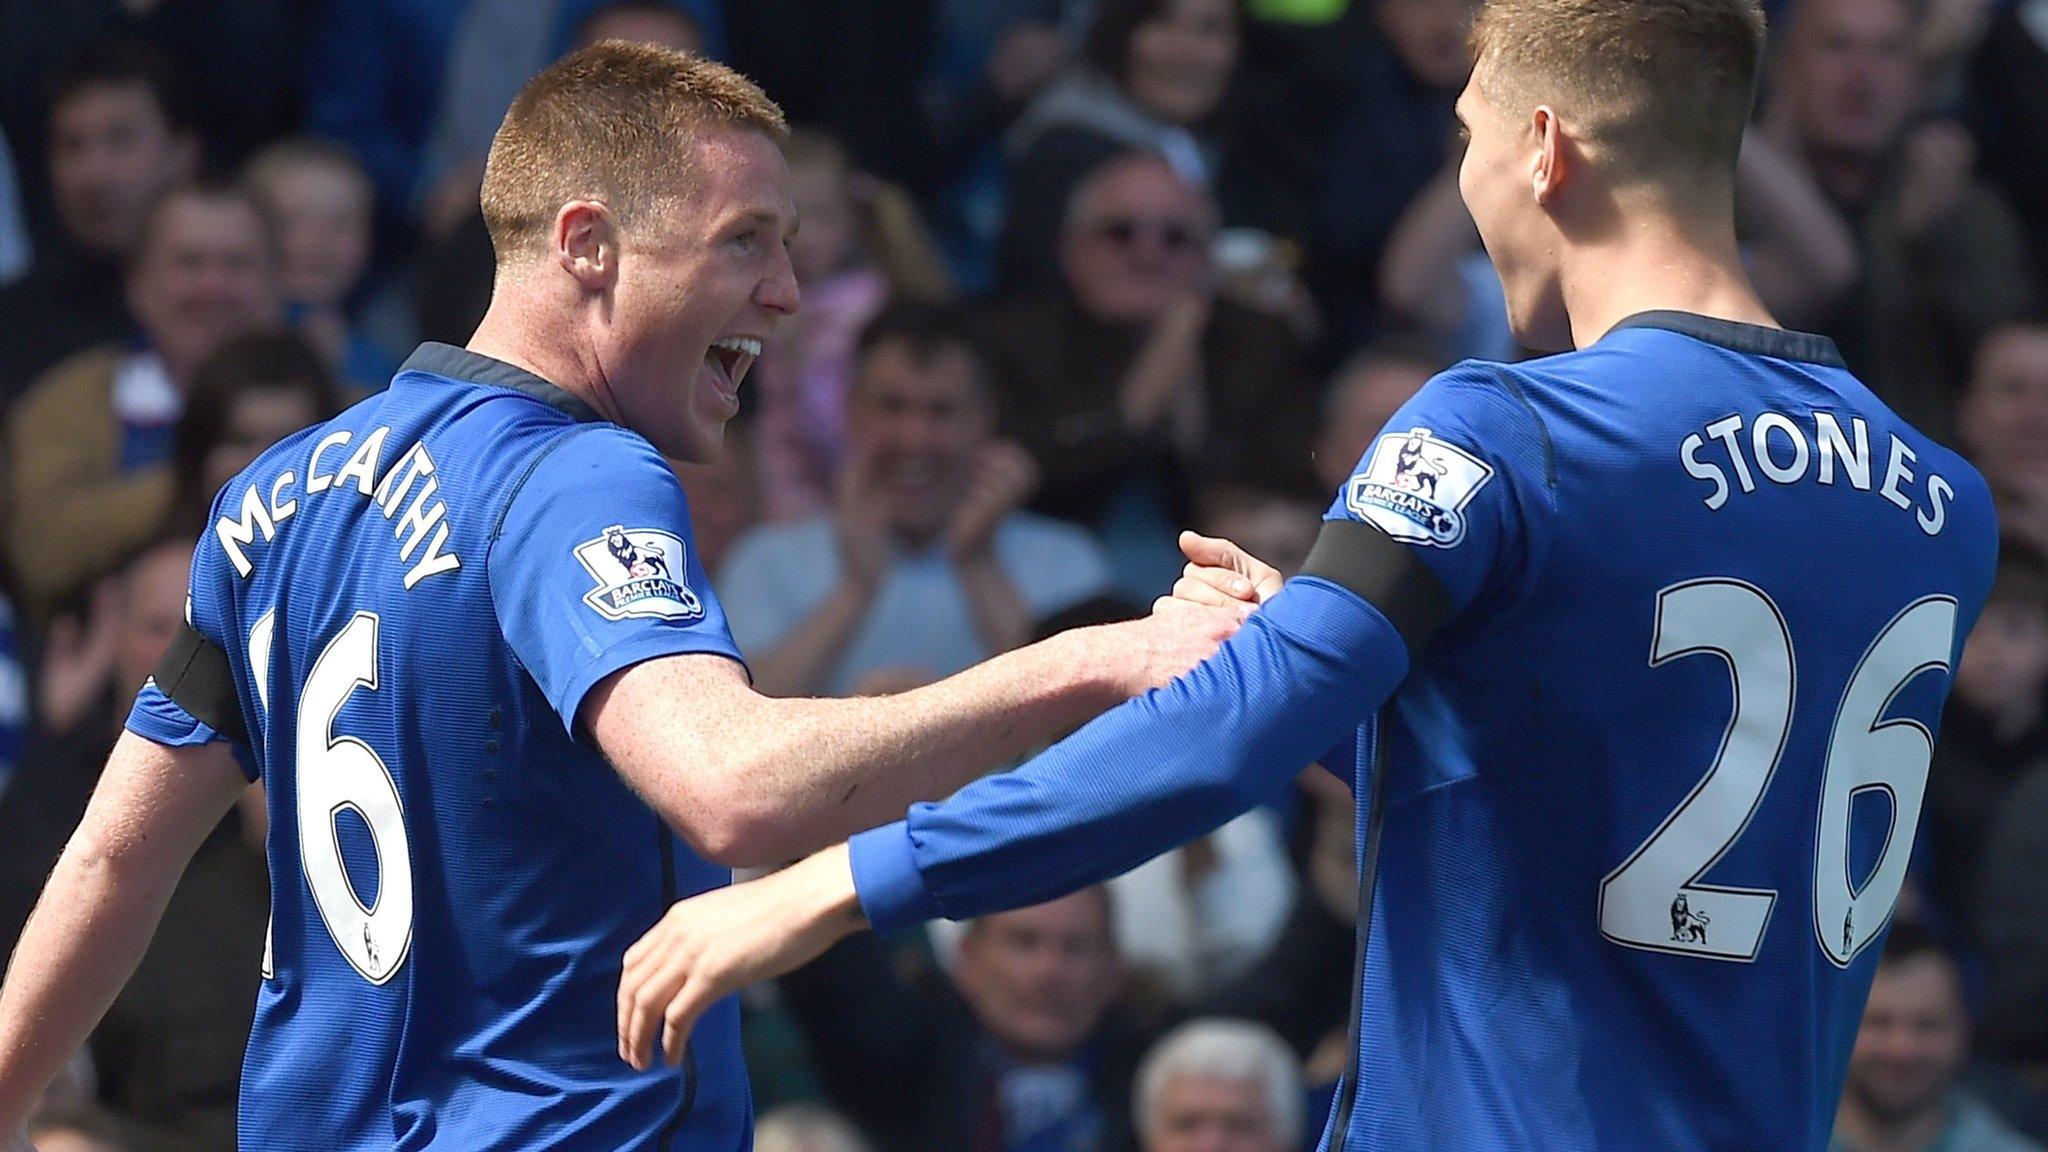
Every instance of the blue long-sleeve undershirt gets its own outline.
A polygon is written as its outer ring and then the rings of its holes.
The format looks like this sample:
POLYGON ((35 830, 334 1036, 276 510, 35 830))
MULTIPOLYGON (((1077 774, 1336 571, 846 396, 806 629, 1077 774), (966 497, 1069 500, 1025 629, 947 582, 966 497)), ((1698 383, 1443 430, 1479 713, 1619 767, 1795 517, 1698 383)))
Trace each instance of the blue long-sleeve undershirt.
POLYGON ((936 917, 960 919, 1036 904, 1115 876, 1215 828, 1273 795, 1317 757, 1345 740, 1391 696, 1409 670, 1409 652, 1393 625, 1367 601, 1337 585, 1311 576, 1293 579, 1209 660, 1172 684, 1118 707, 1013 771, 978 781, 942 803, 915 805, 905 820, 855 836, 850 845, 855 886, 870 925, 885 933, 936 917))

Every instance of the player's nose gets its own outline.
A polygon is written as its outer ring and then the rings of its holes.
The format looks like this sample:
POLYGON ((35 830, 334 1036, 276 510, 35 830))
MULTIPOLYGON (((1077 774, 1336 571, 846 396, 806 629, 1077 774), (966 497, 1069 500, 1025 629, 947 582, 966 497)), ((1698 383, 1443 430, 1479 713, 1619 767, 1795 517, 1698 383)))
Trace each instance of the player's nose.
POLYGON ((800 289, 785 247, 778 256, 774 267, 756 288, 755 303, 765 310, 781 315, 794 315, 800 307, 800 289))

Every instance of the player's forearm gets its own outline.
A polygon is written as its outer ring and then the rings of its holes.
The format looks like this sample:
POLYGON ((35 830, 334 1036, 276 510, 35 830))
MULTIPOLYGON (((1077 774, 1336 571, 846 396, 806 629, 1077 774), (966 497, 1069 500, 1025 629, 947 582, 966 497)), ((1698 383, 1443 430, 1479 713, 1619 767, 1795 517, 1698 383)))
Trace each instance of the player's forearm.
POLYGON ((1167 688, 1117 709, 1015 771, 975 783, 942 804, 917 806, 907 821, 854 837, 851 856, 863 908, 878 929, 891 930, 938 914, 958 919, 1034 904, 1109 878, 1219 825, 1273 794, 1388 697, 1407 671, 1406 649, 1379 612, 1333 585, 1297 581, 1275 598, 1211 659, 1167 688))
POLYGON ((872 594, 851 584, 841 583, 799 626, 751 664, 757 691, 769 696, 798 696, 823 692, 831 670, 865 617, 872 594))
POLYGON ((740 826, 731 830, 722 857, 734 866, 765 864, 795 858, 902 815, 913 802, 944 797, 983 774, 1010 763, 1128 696, 1131 691, 1118 654, 1105 649, 1116 642, 1112 629, 1080 629, 998 657, 931 686, 892 697, 845 700, 762 700, 743 763, 734 767, 731 802, 741 810, 740 826))

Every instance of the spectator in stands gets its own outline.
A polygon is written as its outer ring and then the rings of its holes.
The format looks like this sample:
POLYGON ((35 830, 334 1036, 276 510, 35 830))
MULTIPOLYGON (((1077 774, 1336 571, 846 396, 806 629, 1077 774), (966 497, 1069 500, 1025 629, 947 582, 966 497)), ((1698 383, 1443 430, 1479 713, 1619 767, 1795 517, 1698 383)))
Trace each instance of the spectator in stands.
POLYGON ((1969 1028, 1960 974, 1954 958, 1926 932, 1909 923, 1894 924, 1879 963, 1849 1067, 1830 1152, 2042 1152, 2039 1146, 2021 1137, 1957 1086, 1969 1049, 1969 1028))
POLYGON ((1004 407, 1004 423, 1037 460, 1044 482, 1035 508, 1096 530, 1109 545, 1121 593, 1143 602, 1167 590, 1181 568, 1174 533, 1192 519, 1191 495, 1196 482, 1240 481, 1284 492, 1315 492, 1308 459, 1314 408, 1305 345, 1285 320, 1214 296, 1208 252, 1217 214, 1211 201, 1158 155, 1133 152, 1099 166, 1077 187, 1058 246, 1065 282, 1049 292, 1000 303, 984 318, 985 342, 1004 407))
POLYGON ((2016 210, 2028 233, 2038 292, 2048 296, 2048 19, 2042 18, 2043 6, 2034 0, 2017 3, 2002 3, 1991 6, 1990 23, 1971 63, 1965 97, 1974 132, 1982 147, 1984 173, 2016 210))
POLYGON ((1271 171, 1286 188, 1307 253, 1306 277, 1328 325, 1330 350, 1341 357, 1389 326, 1380 309, 1378 283, 1383 252, 1401 214, 1446 164, 1456 128, 1452 107, 1471 67, 1467 36, 1477 0, 1357 0, 1343 16, 1309 36, 1293 36, 1269 81, 1257 85, 1246 120, 1259 126, 1243 141, 1261 170, 1271 171))
POLYGON ((790 167, 790 193, 803 226, 790 244, 791 263, 802 292, 803 308, 778 330, 752 373, 759 402, 759 455, 766 516, 776 520, 804 518, 829 508, 835 479, 847 464, 846 396, 857 337, 890 298, 935 301, 952 294, 944 267, 901 192, 853 169, 843 148, 828 135, 798 128, 783 147, 790 167))
POLYGON ((1096 544, 1079 530, 1018 511, 1035 484, 1035 469, 1019 447, 995 438, 995 413, 984 368, 963 330, 943 314, 906 305, 875 320, 861 339, 848 403, 849 459, 833 512, 789 525, 764 525, 739 541, 721 579, 728 622, 749 659, 758 689, 771 695, 846 694, 865 672, 882 667, 917 666, 941 677, 1025 642, 1033 620, 1100 592, 1107 584, 1107 567, 1096 544))
POLYGON ((2016 782, 2030 770, 2048 764, 2048 601, 2048 565, 2028 546, 2008 541, 2000 550, 1997 573, 1990 597, 1963 647, 1926 790, 1922 835, 1928 852, 1927 891, 1950 924, 1975 938, 1977 899, 1988 879, 1981 866, 1991 827, 2016 782))
POLYGON ((1957 416, 1957 433, 1973 463, 1983 472, 1994 494, 2002 533, 2025 541, 2037 551, 2048 554, 2048 319, 2028 319, 1999 324, 1980 342, 1957 416))
POLYGON ((2023 1079, 2034 1084, 2033 1117, 2027 1130, 2039 1137, 2048 1126, 2048 1033, 2048 913, 2048 831, 2048 764, 2037 763, 2004 794, 2000 806, 1991 816, 1979 858, 1981 886, 1975 901, 1974 933, 1983 965, 1982 1040, 1985 1047, 2020 1066, 2023 1079))
POLYGON ((313 344, 339 379, 358 392, 382 390, 400 366, 397 358, 356 331, 347 310, 368 269, 371 252, 373 192, 366 173, 347 149, 331 142, 301 137, 277 142, 253 157, 243 174, 245 183, 276 229, 280 261, 279 280, 285 303, 285 322, 313 344))
POLYGON ((787 1003, 805 1029, 829 1093, 879 1147, 896 1152, 946 1152, 966 1148, 1003 1152, 1118 1152, 1132 1147, 1129 1088, 1144 1039, 1131 1018, 1117 1007, 1124 980, 1112 933, 1109 895, 1098 886, 1037 906, 975 920, 965 933, 951 984, 927 970, 922 981, 908 982, 893 973, 887 946, 871 935, 854 936, 781 982, 787 1003))
POLYGON ((49 116, 49 172, 56 231, 48 240, 39 240, 36 262, 27 277, 0 292, 0 328, 9 334, 0 344, 0 407, 14 398, 57 361, 84 349, 125 339, 133 328, 124 294, 123 266, 134 248, 146 210, 163 189, 195 174, 200 146, 185 124, 182 87, 159 52, 136 42, 116 41, 90 50, 55 76, 49 116))
POLYGON ((1766 124, 1773 139, 1811 172, 1858 238, 1862 279, 1821 330, 1834 337, 1852 369, 1901 415, 1936 436, 1947 434, 1967 352, 1986 329, 2027 309, 2034 293, 2018 223, 2001 199, 1972 175, 1975 147, 1960 125, 1942 120, 1913 123, 1923 95, 1917 69, 1913 4, 1908 0, 1802 0, 1785 32, 1766 124))
POLYGON ((1323 395, 1321 425, 1315 442, 1314 461, 1317 477, 1326 496, 1336 493, 1344 486, 1389 420, 1432 376, 1450 365, 1425 341, 1413 338, 1385 338, 1355 353, 1333 376, 1323 395))
POLYGON ((1158 153, 1191 185, 1213 193, 1219 185, 1223 146, 1210 132, 1238 58, 1241 14, 1236 0, 1102 0, 1087 34, 1079 65, 1046 87, 1029 105, 1009 132, 1007 147, 1011 159, 1004 228, 997 251, 997 290, 1011 295, 1048 289, 1060 280, 1059 250, 1062 222, 1075 189, 1096 166, 1134 148, 1158 153))
POLYGON ((1298 1061, 1274 1033, 1261 1025, 1240 1020, 1198 1019, 1169 1032, 1146 1056, 1138 1073, 1133 1114, 1142 1152, 1294 1152, 1301 1147, 1304 1104, 1298 1061))
POLYGON ((141 349, 112 346, 85 351, 53 368, 17 403, 6 425, 13 487, 7 542, 26 608, 36 618, 100 575, 158 529, 169 510, 171 433, 195 371, 227 338, 277 322, 276 251, 261 211, 243 192, 221 186, 188 186, 166 192, 147 213, 128 280, 128 300, 144 337, 141 349))
POLYGON ((1071 62, 1073 44, 1061 25, 1067 14, 1083 9, 1075 0, 992 0, 982 3, 941 5, 932 63, 925 73, 921 102, 930 120, 925 134, 934 162, 917 191, 958 283, 979 294, 993 285, 995 252, 1002 222, 1006 180, 1001 138, 1030 100, 1071 62))
POLYGON ((213 498, 225 484, 271 446, 295 432, 336 415, 342 406, 342 394, 321 356, 298 335, 281 332, 259 332, 229 339, 194 375, 185 406, 174 431, 172 452, 173 516, 180 532, 196 535, 211 527, 206 517, 213 498))

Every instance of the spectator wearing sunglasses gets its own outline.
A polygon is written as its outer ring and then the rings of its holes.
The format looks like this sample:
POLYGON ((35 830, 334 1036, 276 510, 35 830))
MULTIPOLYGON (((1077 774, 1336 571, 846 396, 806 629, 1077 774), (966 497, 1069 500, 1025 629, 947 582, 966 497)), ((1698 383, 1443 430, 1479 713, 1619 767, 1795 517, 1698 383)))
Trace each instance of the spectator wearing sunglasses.
POLYGON ((1186 179, 1212 192, 1223 184, 1227 140, 1219 120, 1240 53, 1242 15, 1237 0, 1102 0, 1096 9, 1075 64, 1034 97, 1005 138, 1010 173, 1004 224, 996 250, 997 290, 1005 295, 1025 294, 1054 285, 1062 275, 1055 249, 1064 211, 1076 187, 1096 165, 1134 147, 1158 152, 1186 179))
POLYGON ((1103 535, 1116 562, 1118 590, 1143 600, 1166 592, 1180 568, 1174 528, 1188 522, 1188 496, 1195 485, 1219 480, 1302 493, 1315 491, 1308 450, 1313 411, 1305 345, 1285 321, 1217 296, 1209 252, 1218 217, 1213 201, 1156 152, 1128 152, 1103 164, 1082 181, 1071 198, 1056 247, 1062 282, 1054 288, 997 305, 984 318, 989 360, 1003 402, 1005 429, 1035 456, 1043 479, 1035 510, 1083 524, 1103 535))

